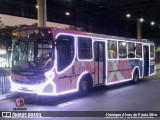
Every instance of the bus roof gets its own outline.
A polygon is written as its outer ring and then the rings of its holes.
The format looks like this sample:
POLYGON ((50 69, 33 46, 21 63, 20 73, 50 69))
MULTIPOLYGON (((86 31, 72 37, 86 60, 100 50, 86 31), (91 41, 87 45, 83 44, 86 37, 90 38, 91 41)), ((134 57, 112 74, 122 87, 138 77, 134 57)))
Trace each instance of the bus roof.
POLYGON ((82 35, 95 38, 104 39, 111 39, 120 40, 133 41, 142 42, 151 43, 155 43, 153 41, 149 41, 146 39, 139 40, 134 38, 130 38, 115 36, 107 35, 103 34, 93 33, 85 32, 73 30, 64 29, 60 28, 52 28, 53 30, 58 32, 58 33, 62 32, 60 33, 65 33, 78 35, 82 35))
POLYGON ((85 32, 73 30, 66 29, 53 27, 29 27, 25 28, 22 28, 14 30, 13 32, 14 32, 30 29, 49 29, 53 31, 54 32, 54 36, 53 34, 54 38, 57 34, 62 33, 70 34, 79 35, 91 37, 95 38, 104 39, 111 39, 120 40, 133 41, 142 42, 151 43, 155 43, 152 41, 147 41, 147 38, 145 41, 144 39, 140 40, 134 38, 130 38, 115 36, 102 34, 94 33, 85 32))

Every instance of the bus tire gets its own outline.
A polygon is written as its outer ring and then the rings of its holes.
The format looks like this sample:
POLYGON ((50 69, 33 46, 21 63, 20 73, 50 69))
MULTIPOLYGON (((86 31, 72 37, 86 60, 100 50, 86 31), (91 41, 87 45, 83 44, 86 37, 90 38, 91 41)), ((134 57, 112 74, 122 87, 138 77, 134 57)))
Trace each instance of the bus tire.
POLYGON ((139 79, 139 73, 138 69, 135 69, 133 76, 132 82, 135 83, 137 83, 139 79))
POLYGON ((85 76, 81 79, 81 80, 79 84, 79 91, 81 95, 86 95, 91 89, 91 78, 87 75, 85 76))

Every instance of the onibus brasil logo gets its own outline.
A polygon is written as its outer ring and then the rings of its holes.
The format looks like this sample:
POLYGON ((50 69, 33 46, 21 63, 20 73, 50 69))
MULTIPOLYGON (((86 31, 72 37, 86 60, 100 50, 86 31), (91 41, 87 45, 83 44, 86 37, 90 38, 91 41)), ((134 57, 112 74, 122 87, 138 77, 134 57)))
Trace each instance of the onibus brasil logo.
POLYGON ((41 113, 39 112, 29 112, 25 111, 28 109, 24 107, 24 102, 25 104, 24 98, 20 97, 21 98, 16 98, 15 103, 17 107, 15 108, 13 108, 13 112, 10 111, 2 112, 2 117, 7 118, 38 118, 42 117, 41 113))

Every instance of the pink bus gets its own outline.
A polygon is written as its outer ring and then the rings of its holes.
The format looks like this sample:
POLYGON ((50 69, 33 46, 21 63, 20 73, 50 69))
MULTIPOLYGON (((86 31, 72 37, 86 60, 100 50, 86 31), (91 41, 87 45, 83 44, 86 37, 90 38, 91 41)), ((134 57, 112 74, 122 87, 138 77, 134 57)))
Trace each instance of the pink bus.
POLYGON ((47 27, 43 28, 28 28, 18 29, 12 32, 13 39, 12 64, 10 81, 11 83, 11 90, 16 91, 30 93, 35 93, 39 95, 51 95, 55 96, 69 93, 79 91, 85 93, 93 87, 104 85, 109 85, 127 81, 132 81, 137 82, 139 78, 143 78, 145 76, 150 76, 156 73, 155 58, 155 47, 153 42, 146 41, 120 37, 98 34, 63 29, 47 27))

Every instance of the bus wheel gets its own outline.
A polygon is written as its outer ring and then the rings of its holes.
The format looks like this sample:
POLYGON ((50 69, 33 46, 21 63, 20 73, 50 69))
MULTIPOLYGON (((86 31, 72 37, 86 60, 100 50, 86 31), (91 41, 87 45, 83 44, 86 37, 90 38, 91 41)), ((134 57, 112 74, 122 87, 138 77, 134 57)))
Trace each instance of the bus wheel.
POLYGON ((91 85, 89 81, 89 78, 85 76, 80 82, 79 86, 79 90, 82 95, 83 93, 83 95, 88 93, 91 88, 91 85))
POLYGON ((134 71, 132 82, 133 80, 133 83, 137 83, 139 79, 139 73, 137 69, 134 71))

